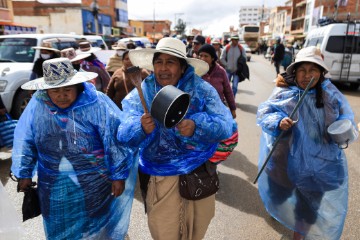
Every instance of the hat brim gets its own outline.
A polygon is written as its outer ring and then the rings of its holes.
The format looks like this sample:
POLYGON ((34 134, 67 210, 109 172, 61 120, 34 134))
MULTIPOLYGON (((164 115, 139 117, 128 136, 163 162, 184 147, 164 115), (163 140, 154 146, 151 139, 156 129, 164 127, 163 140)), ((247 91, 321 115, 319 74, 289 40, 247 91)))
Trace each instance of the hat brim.
POLYGON ((98 75, 97 73, 91 72, 78 72, 72 77, 67 79, 63 82, 61 84, 55 85, 50 85, 46 83, 45 82, 44 77, 29 81, 22 85, 21 88, 25 90, 41 90, 57 88, 69 86, 74 85, 91 80, 97 77, 98 75))
POLYGON ((202 76, 207 73, 209 69, 209 65, 205 62, 201 60, 193 58, 187 58, 175 52, 171 52, 169 51, 146 48, 144 49, 129 50, 129 57, 131 61, 134 66, 139 66, 140 68, 144 68, 151 71, 154 71, 152 60, 153 62, 153 59, 154 53, 158 53, 157 52, 166 54, 185 59, 187 63, 194 67, 196 75, 202 76))
POLYGON ((88 53, 86 54, 83 53, 81 54, 76 55, 76 57, 72 59, 70 59, 70 62, 73 62, 81 60, 86 58, 92 55, 88 53))
POLYGON ((114 46, 111 48, 114 50, 127 50, 127 48, 122 47, 118 47, 114 46))
POLYGON ((60 50, 54 48, 50 48, 44 47, 36 46, 31 48, 35 49, 39 49, 42 50, 40 49, 47 50, 56 52, 60 52, 60 50))
POLYGON ((89 54, 97 52, 101 50, 101 48, 97 47, 91 47, 90 50, 86 51, 82 51, 79 49, 76 50, 76 53, 77 55, 82 54, 89 54))
POLYGON ((301 60, 296 61, 296 59, 295 58, 295 62, 292 63, 287 67, 286 72, 289 76, 290 75, 294 73, 294 69, 295 65, 304 62, 309 62, 314 63, 318 65, 324 69, 324 72, 325 74, 329 72, 329 70, 328 68, 322 60, 318 59, 314 59, 314 57, 303 57, 305 58, 301 58, 301 60))

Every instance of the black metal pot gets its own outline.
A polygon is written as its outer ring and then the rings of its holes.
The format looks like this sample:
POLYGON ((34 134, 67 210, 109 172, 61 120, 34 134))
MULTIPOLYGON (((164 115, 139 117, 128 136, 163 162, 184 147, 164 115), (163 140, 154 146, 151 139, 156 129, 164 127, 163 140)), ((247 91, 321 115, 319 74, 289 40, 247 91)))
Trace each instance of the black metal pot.
POLYGON ((172 128, 182 120, 186 113, 188 109, 190 102, 190 94, 186 93, 171 85, 167 85, 160 90, 155 96, 152 102, 150 112, 153 117, 167 128, 172 128))

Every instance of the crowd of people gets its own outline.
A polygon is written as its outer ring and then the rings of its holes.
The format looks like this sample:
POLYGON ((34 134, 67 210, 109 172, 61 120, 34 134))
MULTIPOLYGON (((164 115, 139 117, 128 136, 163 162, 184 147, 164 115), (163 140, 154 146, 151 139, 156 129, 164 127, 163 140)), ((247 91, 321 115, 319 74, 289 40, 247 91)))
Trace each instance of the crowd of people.
MULTIPOLYGON (((14 135, 11 172, 19 179, 17 191, 26 192, 37 174, 38 192, 45 231, 47 239, 126 239, 137 176, 139 180, 150 232, 153 239, 203 239, 210 223, 215 214, 215 193, 200 199, 189 199, 181 193, 182 183, 179 176, 195 173, 207 173, 201 176, 217 174, 217 162, 211 161, 220 144, 236 135, 237 143, 236 96, 239 82, 250 76, 246 67, 246 52, 239 42, 239 35, 232 35, 228 44, 224 46, 216 39, 209 42, 202 35, 188 36, 186 43, 178 39, 169 37, 162 38, 154 48, 137 48, 132 42, 114 44, 115 55, 110 57, 106 65, 99 61, 94 53, 99 50, 86 41, 80 42, 78 50, 70 48, 59 51, 48 45, 39 47, 41 54, 35 65, 30 81, 21 87, 32 92, 31 100, 19 120, 14 135), (190 95, 189 107, 184 117, 173 128, 168 128, 148 112, 158 93, 169 84, 190 95), (141 90, 135 89, 126 71, 135 65, 140 68, 141 90)), ((279 65, 284 55, 283 44, 279 41, 275 47, 273 58, 277 75, 275 88, 269 99, 258 106, 257 123, 262 129, 259 159, 259 168, 276 140, 280 141, 259 179, 259 194, 269 214, 284 225, 294 231, 293 239, 340 239, 347 211, 348 177, 345 153, 330 137, 325 128, 339 119, 349 119, 356 130, 354 115, 346 99, 325 75, 328 71, 319 50, 314 47, 304 48, 297 55, 295 60, 281 74, 279 65), (294 118, 290 118, 291 113, 306 88, 306 95, 294 118)), ((0 97, 0 116, 6 112, 0 97)))

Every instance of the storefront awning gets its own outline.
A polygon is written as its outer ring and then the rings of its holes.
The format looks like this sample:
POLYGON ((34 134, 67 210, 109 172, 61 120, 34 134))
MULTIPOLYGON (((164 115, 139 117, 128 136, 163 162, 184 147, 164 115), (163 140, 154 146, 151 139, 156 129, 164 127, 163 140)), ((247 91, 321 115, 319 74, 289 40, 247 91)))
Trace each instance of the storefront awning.
POLYGON ((0 21, 1 34, 5 35, 12 34, 21 34, 30 33, 28 34, 36 33, 36 27, 24 24, 11 22, 2 22, 0 21))

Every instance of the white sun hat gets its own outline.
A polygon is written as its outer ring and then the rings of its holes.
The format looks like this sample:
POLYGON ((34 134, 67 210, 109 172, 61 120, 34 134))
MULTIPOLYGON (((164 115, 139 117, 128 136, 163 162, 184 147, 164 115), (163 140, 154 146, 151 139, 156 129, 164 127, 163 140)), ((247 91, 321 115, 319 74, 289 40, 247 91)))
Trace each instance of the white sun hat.
POLYGON ((77 50, 76 51, 77 54, 89 54, 94 53, 101 50, 101 48, 97 47, 92 47, 91 43, 87 41, 83 41, 85 42, 81 42, 77 45, 79 45, 79 49, 77 50))
POLYGON ((43 66, 44 77, 33 80, 26 83, 21 86, 22 89, 29 90, 36 90, 57 88, 74 85, 91 80, 97 77, 99 74, 92 72, 78 72, 74 69, 72 64, 68 58, 56 58, 44 61, 43 66))
POLYGON ((88 57, 92 55, 88 53, 79 54, 76 54, 76 52, 74 48, 67 48, 60 51, 61 57, 67 58, 72 62, 78 61, 88 57))
POLYGON ((286 73, 290 75, 293 74, 295 65, 302 62, 309 62, 314 63, 318 65, 324 69, 324 70, 326 74, 329 70, 324 61, 320 49, 314 46, 310 46, 302 49, 298 52, 296 56, 295 61, 287 67, 286 72, 286 73))
POLYGON ((35 49, 39 49, 42 50, 40 49, 47 50, 57 52, 61 51, 60 50, 53 48, 50 42, 44 42, 39 46, 35 46, 31 48, 35 49))
POLYGON ((162 53, 171 55, 176 57, 185 59, 188 64, 192 65, 195 69, 195 73, 200 76, 201 76, 207 73, 209 69, 209 67, 207 63, 199 59, 193 58, 186 58, 186 47, 184 43, 180 40, 175 38, 167 37, 161 39, 158 43, 155 49, 151 49, 147 48, 143 49, 130 50, 129 57, 133 65, 153 71, 153 59, 154 53, 162 53))

